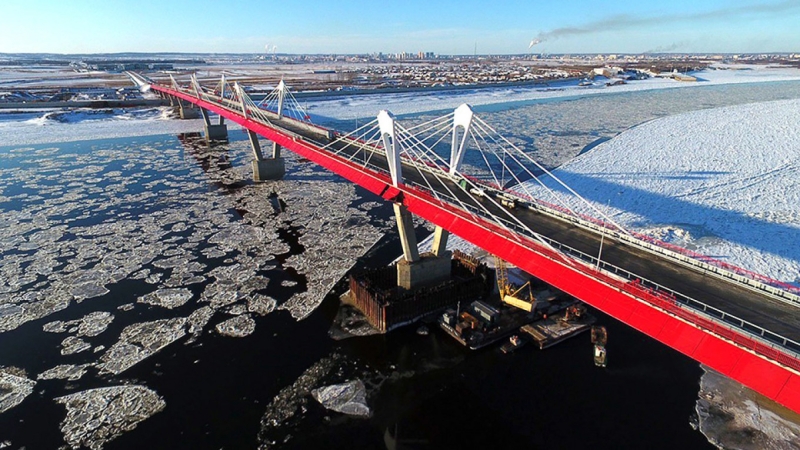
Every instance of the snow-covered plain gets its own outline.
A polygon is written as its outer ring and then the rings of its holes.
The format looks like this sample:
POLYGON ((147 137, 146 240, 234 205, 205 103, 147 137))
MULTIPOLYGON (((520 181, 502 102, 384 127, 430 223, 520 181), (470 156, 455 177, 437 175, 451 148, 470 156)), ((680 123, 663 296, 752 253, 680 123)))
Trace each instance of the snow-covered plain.
MULTIPOLYGON (((800 192, 797 188, 800 171, 800 100, 783 100, 692 112, 656 120, 628 130, 559 168, 553 174, 599 208, 606 210, 616 222, 625 227, 788 283, 800 284, 800 246, 796 244, 800 235, 800 192)), ((558 195, 575 211, 597 216, 595 212, 574 196, 558 195)), ((536 197, 552 201, 545 189, 530 183, 529 190, 536 197)), ((559 191, 555 181, 545 180, 549 188, 559 191)))

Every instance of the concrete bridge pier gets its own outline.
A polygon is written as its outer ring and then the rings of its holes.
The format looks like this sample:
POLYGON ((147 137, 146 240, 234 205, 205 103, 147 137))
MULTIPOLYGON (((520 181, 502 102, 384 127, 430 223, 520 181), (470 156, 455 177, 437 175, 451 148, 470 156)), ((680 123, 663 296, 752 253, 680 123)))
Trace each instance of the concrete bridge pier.
POLYGON ((177 103, 177 108, 181 119, 196 119, 200 117, 198 110, 191 104, 187 104, 178 98, 176 99, 177 103))
POLYGON ((273 150, 271 158, 264 158, 258 138, 258 136, 255 132, 248 130, 248 135, 254 155, 254 160, 252 161, 253 173, 253 179, 257 182, 282 179, 285 174, 285 162, 284 158, 280 156, 280 147, 277 143, 273 143, 273 150))
POLYGON ((199 108, 204 121, 204 132, 207 141, 223 141, 228 139, 227 127, 224 123, 224 116, 219 116, 219 124, 212 124, 210 119, 208 110, 204 108, 199 108))
POLYGON ((434 247, 432 252, 420 254, 418 250, 418 244, 414 232, 412 215, 404 205, 395 202, 394 210, 401 241, 404 256, 397 264, 397 284, 401 289, 412 290, 423 286, 441 283, 451 278, 451 252, 446 251, 447 231, 437 226, 434 238, 434 247))

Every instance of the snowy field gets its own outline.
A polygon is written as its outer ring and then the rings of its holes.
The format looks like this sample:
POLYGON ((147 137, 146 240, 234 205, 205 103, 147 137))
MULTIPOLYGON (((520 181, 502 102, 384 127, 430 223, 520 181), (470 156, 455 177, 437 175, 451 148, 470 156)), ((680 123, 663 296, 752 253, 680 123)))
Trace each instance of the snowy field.
POLYGON ((17 90, 22 89, 74 87, 93 87, 107 85, 122 85, 129 79, 125 74, 99 71, 78 73, 68 66, 8 66, 0 68, 0 90, 11 89, 17 90))
MULTIPOLYGON (((597 207, 609 210, 612 218, 625 227, 785 282, 800 285, 800 246, 794 245, 800 232, 800 194, 797 182, 800 171, 800 100, 783 100, 692 112, 655 120, 629 130, 560 167, 554 174, 597 207)), ((578 199, 559 194, 572 209, 594 216, 598 216, 578 199)), ((542 187, 530 185, 530 191, 540 198, 553 200, 542 187)), ((545 180, 549 188, 559 190, 553 180, 545 180)))

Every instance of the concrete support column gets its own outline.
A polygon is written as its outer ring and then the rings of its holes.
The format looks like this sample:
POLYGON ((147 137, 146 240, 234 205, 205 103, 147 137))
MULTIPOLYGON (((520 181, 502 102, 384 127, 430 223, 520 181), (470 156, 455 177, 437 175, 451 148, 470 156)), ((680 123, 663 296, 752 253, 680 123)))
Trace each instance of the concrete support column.
POLYGON ((395 202, 393 206, 402 247, 405 261, 413 263, 420 260, 417 242, 414 231, 413 222, 411 214, 405 206, 395 202))
POLYGON ((253 176, 254 181, 258 182, 282 179, 285 174, 285 162, 284 158, 271 158, 263 160, 252 160, 253 176))
POLYGON ((223 141, 228 139, 227 125, 210 125, 206 124, 208 125, 204 125, 204 129, 205 135, 207 140, 214 140, 223 141))
POLYGON ((223 124, 212 124, 210 118, 208 110, 204 108, 199 108, 203 118, 204 122, 204 129, 205 135, 207 140, 227 140, 228 136, 227 131, 227 126, 223 124))
POLYGON ((281 151, 280 153, 281 148, 280 145, 275 142, 273 142, 273 146, 272 157, 278 159, 276 158, 281 158, 281 151))
POLYGON ((445 250, 448 232, 438 227, 436 233, 434 245, 434 253, 419 254, 417 242, 414 232, 412 217, 407 208, 401 204, 396 203, 393 205, 404 256, 397 264, 397 284, 401 289, 412 290, 424 286, 443 282, 449 279, 451 275, 451 253, 445 250))
POLYGON ((435 229, 433 241, 432 246, 432 253, 437 256, 442 256, 446 251, 447 243, 449 235, 448 231, 438 226, 435 229))
POLYGON ((263 155, 261 151, 261 147, 258 139, 258 135, 254 132, 250 130, 247 130, 249 139, 254 155, 254 160, 264 160, 263 155))
POLYGON ((182 119, 196 119, 200 117, 200 115, 197 110, 190 105, 184 104, 186 103, 179 99, 177 99, 180 117, 182 119))
MULTIPOLYGON (((252 161, 253 173, 253 178, 256 182, 282 179, 285 174, 285 161, 283 157, 264 158, 258 138, 258 134, 248 129, 248 135, 254 155, 254 160, 252 161)), ((273 156, 276 150, 273 147, 273 156)))
POLYGON ((209 113, 207 109, 201 107, 200 110, 203 119, 206 126, 211 125, 209 113))

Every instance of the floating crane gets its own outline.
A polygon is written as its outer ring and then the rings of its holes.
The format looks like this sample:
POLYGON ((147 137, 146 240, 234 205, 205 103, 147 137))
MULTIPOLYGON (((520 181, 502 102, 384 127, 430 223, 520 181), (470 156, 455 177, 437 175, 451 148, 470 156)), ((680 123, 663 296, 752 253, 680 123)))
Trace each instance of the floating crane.
POLYGON ((518 288, 508 281, 507 268, 505 261, 495 255, 494 259, 495 261, 496 275, 498 288, 502 302, 529 312, 534 311, 536 304, 536 299, 533 294, 530 281, 526 282, 523 286, 518 288), (527 296, 524 298, 518 295, 527 287, 527 296))

